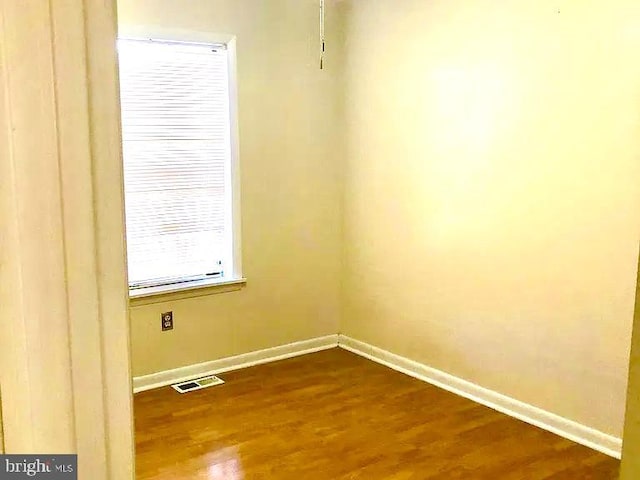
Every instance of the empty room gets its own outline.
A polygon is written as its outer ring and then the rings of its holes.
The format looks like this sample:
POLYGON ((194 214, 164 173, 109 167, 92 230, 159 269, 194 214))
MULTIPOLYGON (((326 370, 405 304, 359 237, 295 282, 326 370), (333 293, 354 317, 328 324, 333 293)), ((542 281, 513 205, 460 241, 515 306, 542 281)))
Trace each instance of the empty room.
POLYGON ((1 311, 6 334, 0 337, 0 454, 0 478, 24 458, 67 455, 75 462, 68 478, 110 480, 225 479, 426 479, 637 480, 640 476, 640 312, 636 308, 640 220, 640 4, 634 0, 184 0, 0 0, 1 235, 0 241, 1 311))

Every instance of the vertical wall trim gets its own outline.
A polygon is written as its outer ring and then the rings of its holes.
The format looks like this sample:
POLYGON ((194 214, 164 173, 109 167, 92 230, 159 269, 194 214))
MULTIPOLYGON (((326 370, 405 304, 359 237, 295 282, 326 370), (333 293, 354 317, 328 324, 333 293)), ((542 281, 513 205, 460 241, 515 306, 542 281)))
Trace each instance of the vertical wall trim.
POLYGON ((0 237, 0 317, 6 335, 0 336, 0 379, 5 451, 9 453, 79 453, 79 478, 122 480, 134 479, 134 460, 128 312, 125 262, 120 122, 115 43, 117 26, 115 0, 52 0, 26 3, 0 0, 0 147, 0 207, 3 228, 0 237))
POLYGON ((637 275, 635 307, 634 314, 632 343, 630 361, 626 410, 622 452, 621 475, 620 480, 634 480, 640 477, 640 355, 640 254, 639 259, 637 275))

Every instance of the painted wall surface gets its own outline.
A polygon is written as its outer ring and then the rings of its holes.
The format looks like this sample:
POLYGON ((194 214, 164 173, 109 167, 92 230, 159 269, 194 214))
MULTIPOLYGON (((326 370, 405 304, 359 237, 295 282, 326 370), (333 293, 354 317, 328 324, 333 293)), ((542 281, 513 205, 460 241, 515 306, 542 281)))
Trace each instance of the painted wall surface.
POLYGON ((622 435, 640 222, 640 61, 640 3, 634 0, 488 1, 359 0, 350 2, 345 30, 346 52, 347 170, 345 177, 345 281, 343 333, 614 435, 622 435))
MULTIPOLYGON (((328 49, 324 70, 319 70, 319 36, 318 3, 314 0, 191 0, 180 2, 169 0, 119 0, 119 24, 141 25, 237 35, 237 51, 241 190, 243 272, 248 286, 238 291, 134 307, 131 311, 133 375, 141 375, 337 332, 340 312, 342 152, 342 114, 340 110, 337 54, 328 49), (160 313, 168 310, 174 311, 175 330, 163 333, 160 329, 160 313)), ((334 8, 327 11, 327 34, 337 39, 340 32, 339 18, 334 8)))
POLYGON ((640 267, 639 265, 638 280, 636 291, 635 309, 634 320, 634 330, 632 344, 629 374, 629 386, 624 430, 623 449, 623 455, 621 469, 621 480, 634 480, 640 478, 640 267))

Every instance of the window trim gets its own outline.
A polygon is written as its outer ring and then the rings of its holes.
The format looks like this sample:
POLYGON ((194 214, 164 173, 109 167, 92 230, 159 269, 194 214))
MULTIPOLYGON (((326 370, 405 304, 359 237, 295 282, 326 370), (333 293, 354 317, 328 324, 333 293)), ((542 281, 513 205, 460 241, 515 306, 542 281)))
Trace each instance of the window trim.
POLYGON ((118 39, 130 39, 172 42, 197 43, 217 45, 224 44, 227 49, 229 89, 230 162, 227 181, 231 191, 227 199, 227 205, 231 213, 230 217, 231 251, 227 254, 231 257, 232 272, 222 277, 189 281, 179 284, 159 285, 131 288, 127 279, 127 285, 130 299, 138 299, 146 297, 212 288, 217 286, 224 287, 231 285, 243 285, 247 282, 242 273, 241 238, 240 181, 238 120, 237 64, 236 51, 236 39, 235 35, 176 29, 171 29, 140 25, 118 25, 118 39))
POLYGON ((183 285, 162 285, 150 287, 139 288, 134 290, 130 290, 129 299, 134 306, 165 301, 168 295, 175 299, 180 299, 228 291, 235 291, 246 286, 246 278, 231 279, 206 279, 187 282, 183 285))

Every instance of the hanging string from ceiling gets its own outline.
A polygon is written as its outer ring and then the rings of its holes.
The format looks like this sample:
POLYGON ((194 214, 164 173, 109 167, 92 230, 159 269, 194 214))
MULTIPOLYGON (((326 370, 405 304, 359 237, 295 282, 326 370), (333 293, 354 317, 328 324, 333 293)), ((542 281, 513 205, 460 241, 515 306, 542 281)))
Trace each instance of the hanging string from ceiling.
POLYGON ((325 0, 319 0, 320 14, 320 69, 323 70, 325 47, 325 0))

